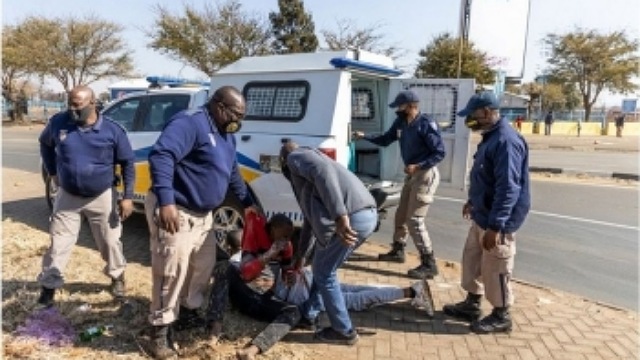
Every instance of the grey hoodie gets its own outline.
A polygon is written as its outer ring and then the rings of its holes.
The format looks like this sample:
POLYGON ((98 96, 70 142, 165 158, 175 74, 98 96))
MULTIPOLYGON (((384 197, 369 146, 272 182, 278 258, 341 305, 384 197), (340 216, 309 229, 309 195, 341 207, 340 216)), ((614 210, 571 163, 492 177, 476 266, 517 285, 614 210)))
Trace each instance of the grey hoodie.
POLYGON ((291 174, 290 181, 295 195, 304 216, 304 223, 301 235, 300 244, 297 254, 305 254, 311 244, 311 234, 315 236, 320 245, 324 247, 331 239, 335 232, 335 220, 342 215, 348 215, 367 208, 376 207, 376 202, 359 178, 343 166, 315 149, 300 147, 291 152, 286 159, 291 174))

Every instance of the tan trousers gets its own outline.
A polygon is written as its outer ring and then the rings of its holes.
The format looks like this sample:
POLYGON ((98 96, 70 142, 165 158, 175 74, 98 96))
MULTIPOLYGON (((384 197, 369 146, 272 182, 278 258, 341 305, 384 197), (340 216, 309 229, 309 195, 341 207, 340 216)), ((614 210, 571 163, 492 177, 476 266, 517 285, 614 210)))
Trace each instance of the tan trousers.
POLYGON ((473 221, 470 228, 463 252, 462 267, 462 287, 468 292, 475 294, 484 294, 493 307, 504 307, 513 305, 514 299, 510 282, 514 264, 514 257, 516 252, 515 233, 504 235, 497 246, 489 251, 483 250, 481 242, 485 231, 473 221))
POLYGON ((42 266, 42 271, 38 276, 39 285, 49 288, 59 288, 63 286, 64 280, 62 275, 67 265, 74 246, 77 241, 82 222, 82 216, 86 217, 95 242, 102 258, 106 263, 103 272, 111 278, 117 278, 124 272, 126 265, 121 240, 121 225, 117 211, 117 194, 112 188, 95 197, 82 197, 71 194, 60 188, 59 189, 50 221, 50 229, 51 245, 43 257, 42 266))
POLYGON ((202 306, 216 260, 216 242, 215 233, 212 228, 213 221, 211 212, 200 214, 178 207, 180 220, 179 231, 173 235, 159 228, 157 224, 157 199, 153 192, 148 192, 145 203, 145 210, 150 233, 150 241, 152 272, 152 294, 149 321, 154 326, 170 324, 177 319, 180 305, 193 310, 202 306))
POLYGON ((435 193, 439 184, 440 176, 437 168, 433 167, 426 170, 420 170, 416 172, 411 176, 407 176, 402 189, 400 201, 396 211, 394 223, 395 227, 393 238, 394 242, 398 242, 406 245, 406 239, 408 234, 410 234, 418 251, 422 256, 432 252, 432 243, 426 227, 425 220, 430 204, 433 202, 435 193))

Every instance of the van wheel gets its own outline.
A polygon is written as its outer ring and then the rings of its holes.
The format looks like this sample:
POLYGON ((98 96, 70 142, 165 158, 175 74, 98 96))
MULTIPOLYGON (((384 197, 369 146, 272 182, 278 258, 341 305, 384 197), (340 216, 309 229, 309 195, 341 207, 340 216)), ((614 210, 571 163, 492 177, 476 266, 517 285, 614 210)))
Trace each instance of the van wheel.
POLYGON ((244 220, 243 216, 244 212, 242 204, 233 195, 229 194, 225 199, 222 205, 212 211, 213 219, 213 227, 218 244, 222 245, 226 237, 227 232, 232 230, 243 229, 244 227, 244 220))
POLYGON ((45 181, 45 195, 48 207, 49 207, 50 211, 53 211, 55 200, 56 197, 59 189, 59 186, 54 183, 52 179, 49 175, 47 175, 45 181))

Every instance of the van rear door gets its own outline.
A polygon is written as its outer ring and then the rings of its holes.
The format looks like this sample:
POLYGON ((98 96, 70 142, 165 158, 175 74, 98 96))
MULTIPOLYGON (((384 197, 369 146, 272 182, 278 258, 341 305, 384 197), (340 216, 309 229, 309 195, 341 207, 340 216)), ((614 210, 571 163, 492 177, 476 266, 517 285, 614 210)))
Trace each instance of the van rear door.
MULTIPOLYGON (((457 121, 457 112, 465 106, 467 101, 474 93, 475 84, 473 79, 390 79, 387 104, 391 103, 399 91, 412 90, 420 97, 420 108, 422 112, 432 116, 439 124, 446 151, 445 159, 438 166, 441 176, 440 185, 465 191, 467 186, 467 172, 469 161, 469 153, 470 131, 461 120, 457 121)), ((381 177, 387 179, 400 179, 404 178, 403 167, 397 165, 402 163, 398 146, 389 146, 381 149, 381 177)), ((387 114, 384 118, 384 129, 389 129, 395 118, 394 109, 385 107, 387 114)))

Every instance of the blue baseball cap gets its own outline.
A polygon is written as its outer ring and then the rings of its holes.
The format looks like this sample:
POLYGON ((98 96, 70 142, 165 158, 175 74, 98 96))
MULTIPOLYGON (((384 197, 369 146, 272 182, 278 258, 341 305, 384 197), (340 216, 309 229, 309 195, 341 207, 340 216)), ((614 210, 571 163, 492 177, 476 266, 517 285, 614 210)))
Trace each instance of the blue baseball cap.
POLYGON ((456 114, 461 117, 466 117, 478 109, 486 107, 493 109, 499 109, 500 105, 494 93, 490 91, 483 91, 472 96, 469 100, 465 108, 456 114))
POLYGON ((398 107, 404 104, 411 103, 415 103, 419 102, 419 98, 418 97, 413 91, 409 90, 404 90, 406 91, 402 91, 398 94, 393 102, 389 104, 389 107, 394 108, 398 107))

